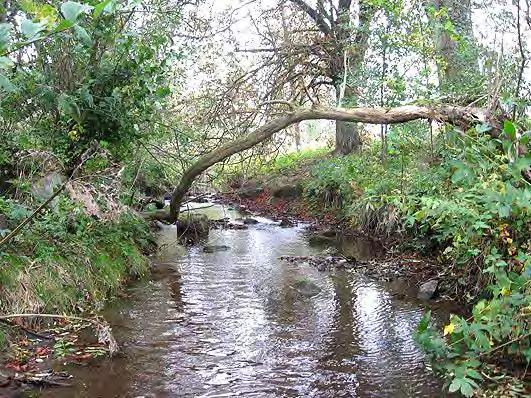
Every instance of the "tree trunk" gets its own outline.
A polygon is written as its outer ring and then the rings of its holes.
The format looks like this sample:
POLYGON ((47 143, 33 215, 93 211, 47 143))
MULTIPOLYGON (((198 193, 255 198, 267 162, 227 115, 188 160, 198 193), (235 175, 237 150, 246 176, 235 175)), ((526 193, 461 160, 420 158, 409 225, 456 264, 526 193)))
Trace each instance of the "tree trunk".
POLYGON ((361 140, 359 132, 359 127, 358 123, 352 122, 336 121, 335 138, 335 146, 334 153, 340 155, 346 155, 358 151, 361 147, 361 140))
MULTIPOLYGON (((335 128, 335 145, 334 154, 341 155, 346 155, 358 151, 361 147, 362 143, 359 131, 359 124, 354 122, 336 121, 335 128)), ((345 96, 349 101, 349 105, 352 105, 355 100, 355 92, 347 86, 345 89, 345 96)), ((341 98, 341 88, 336 85, 336 93, 338 106, 342 106, 343 98, 341 98)))
MULTIPOLYGON (((371 1, 359 0, 358 26, 353 26, 352 16, 354 12, 352 8, 353 4, 352 0, 339 1, 337 7, 331 4, 332 10, 327 13, 323 0, 317 0, 315 9, 306 0, 290 0, 312 19, 318 29, 323 35, 322 42, 331 45, 323 59, 328 65, 326 76, 331 79, 335 88, 339 106, 342 88, 344 89, 345 98, 349 99, 352 107, 352 100, 356 100, 356 93, 349 87, 348 80, 352 78, 353 74, 358 73, 361 69, 365 55, 369 45, 370 24, 378 8, 371 1)), ((336 127, 335 148, 334 152, 338 154, 348 154, 358 150, 361 146, 361 140, 359 134, 359 126, 355 123, 336 121, 336 127)))
POLYGON ((477 52, 473 33, 471 13, 471 0, 432 0, 432 4, 437 11, 446 10, 449 19, 444 18, 434 21, 435 45, 440 60, 438 63, 440 86, 441 91, 446 94, 462 96, 463 88, 472 88, 477 82, 478 74, 479 70, 477 52), (445 28, 446 21, 450 22, 460 38, 456 40, 450 29, 445 28))
POLYGON ((453 106, 424 107, 419 106, 403 106, 394 108, 369 108, 335 109, 316 107, 309 109, 303 109, 295 110, 273 119, 246 136, 229 142, 208 153, 200 158, 184 172, 178 185, 173 192, 171 200, 169 220, 173 222, 178 218, 181 202, 196 178, 211 166, 231 156, 244 150, 249 149, 271 137, 276 133, 294 124, 306 120, 333 120, 345 122, 357 122, 373 124, 395 124, 418 119, 428 119, 451 123, 465 128, 478 121, 487 122, 487 116, 485 111, 477 108, 453 106))
MULTIPOLYGON (((350 24, 350 2, 339 2, 347 8, 339 10, 341 16, 337 19, 335 28, 336 32, 338 45, 336 59, 331 70, 332 74, 331 79, 335 81, 336 95, 338 102, 338 106, 342 106, 341 102, 344 100, 341 96, 341 85, 345 86, 343 89, 345 98, 348 100, 350 106, 356 105, 357 94, 353 88, 349 83, 349 79, 351 79, 362 70, 365 55, 369 46, 370 24, 376 12, 377 8, 373 6, 368 1, 361 1, 359 7, 359 19, 355 35, 352 37, 351 27, 347 26, 350 24)), ((336 121, 336 127, 335 148, 334 153, 344 155, 358 151, 362 145, 360 134, 360 127, 358 123, 336 121)))

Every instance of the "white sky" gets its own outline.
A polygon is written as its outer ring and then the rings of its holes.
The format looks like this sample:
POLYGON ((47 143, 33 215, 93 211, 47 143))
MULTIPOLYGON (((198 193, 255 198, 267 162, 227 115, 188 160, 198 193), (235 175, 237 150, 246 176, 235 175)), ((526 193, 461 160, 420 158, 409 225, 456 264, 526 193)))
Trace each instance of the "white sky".
MULTIPOLYGON (((504 54, 514 54, 518 51, 516 31, 516 7, 512 4, 512 0, 483 0, 475 3, 479 5, 483 5, 482 9, 475 7, 473 15, 474 33, 480 44, 500 52, 503 47, 504 54), (496 19, 502 12, 513 13, 513 21, 507 22, 496 19)), ((259 46, 259 38, 256 34, 248 16, 251 12, 254 16, 259 8, 275 7, 279 0, 259 0, 251 3, 247 0, 208 0, 201 9, 205 17, 220 15, 226 10, 241 7, 234 15, 236 22, 232 28, 236 42, 226 43, 225 49, 230 52, 236 45, 240 48, 253 48, 259 46)), ((526 81, 531 81, 531 65, 527 65, 524 76, 526 81)), ((526 30, 524 40, 529 45, 531 38, 529 30, 526 30)), ((310 5, 315 6, 315 0, 307 0, 310 5)), ((522 17, 522 26, 526 27, 525 23, 522 17)))
MULTIPOLYGON (((479 43, 500 53, 503 46, 503 54, 514 54, 518 51, 516 31, 516 7, 512 4, 512 0, 482 0, 475 3, 479 5, 483 5, 483 9, 475 8, 473 13, 474 33, 479 43), (504 13, 513 15, 512 21, 500 21, 498 16, 504 13), (489 5, 485 6, 488 1, 489 5)), ((256 17, 260 9, 273 7, 277 4, 278 0, 263 0, 250 3, 245 0, 209 0, 202 8, 201 12, 206 18, 218 16, 228 9, 241 8, 234 15, 236 22, 231 29, 236 42, 226 41, 221 45, 222 52, 232 51, 235 47, 244 48, 255 48, 260 46, 260 41, 249 18, 250 13, 256 17)), ((187 88, 193 91, 200 84, 201 76, 196 72, 192 72, 194 78, 187 80, 193 83, 187 88)), ((528 64, 524 74, 524 81, 531 82, 531 65, 528 64)), ((241 58, 245 66, 252 67, 253 57, 248 55, 241 58)), ((530 33, 527 29, 524 41, 528 46, 531 41, 530 33)), ((218 67, 220 75, 227 69, 221 61, 218 67)), ((332 123, 325 122, 320 126, 331 130, 332 123)), ((526 27, 525 22, 522 17, 522 26, 526 27)), ((315 1, 309 0, 310 4, 315 5, 315 1)))

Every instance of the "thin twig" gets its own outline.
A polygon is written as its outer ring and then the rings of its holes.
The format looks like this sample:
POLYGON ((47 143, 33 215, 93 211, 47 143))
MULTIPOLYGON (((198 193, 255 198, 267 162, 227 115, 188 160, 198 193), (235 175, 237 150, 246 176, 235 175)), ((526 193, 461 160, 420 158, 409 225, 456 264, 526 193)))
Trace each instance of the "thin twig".
POLYGON ((9 321, 8 319, 1 319, 0 317, 0 322, 5 324, 11 327, 19 328, 20 329, 26 333, 33 336, 37 338, 48 340, 54 340, 56 339, 52 336, 47 336, 28 329, 21 325, 19 325, 9 321))
POLYGON ((63 191, 66 186, 70 181, 69 179, 59 187, 56 192, 52 195, 43 203, 29 216, 25 219, 14 229, 0 241, 0 246, 4 245, 17 235, 18 235, 23 228, 43 209, 56 197, 63 191))

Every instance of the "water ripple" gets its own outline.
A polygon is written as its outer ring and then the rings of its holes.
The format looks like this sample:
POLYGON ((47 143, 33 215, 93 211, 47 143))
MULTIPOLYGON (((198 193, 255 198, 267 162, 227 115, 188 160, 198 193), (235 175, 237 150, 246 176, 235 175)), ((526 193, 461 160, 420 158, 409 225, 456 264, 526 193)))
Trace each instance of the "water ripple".
MULTIPOLYGON (((441 382, 425 370, 423 355, 413 341, 412 334, 424 310, 415 303, 396 299, 385 287, 355 272, 319 273, 313 268, 291 264, 277 260, 282 255, 312 255, 317 250, 309 247, 301 230, 279 228, 273 225, 259 224, 244 231, 213 231, 210 243, 231 246, 228 252, 204 253, 199 246, 182 254, 172 250, 158 262, 159 270, 155 281, 138 285, 131 291, 133 299, 111 308, 106 317, 112 320, 117 337, 126 345, 123 356, 112 361, 105 361, 97 373, 99 381, 89 372, 77 371, 77 380, 82 380, 75 390, 75 397, 121 397, 142 395, 158 397, 287 397, 296 396, 319 397, 426 397, 441 396, 441 382), (300 297, 292 285, 302 278, 309 279, 321 288, 321 293, 311 299, 300 297)), ((59 389, 53 397, 67 397, 59 389)), ((162 236, 163 242, 171 242, 171 236, 162 236)), ((169 228, 165 235, 175 233, 169 228)))

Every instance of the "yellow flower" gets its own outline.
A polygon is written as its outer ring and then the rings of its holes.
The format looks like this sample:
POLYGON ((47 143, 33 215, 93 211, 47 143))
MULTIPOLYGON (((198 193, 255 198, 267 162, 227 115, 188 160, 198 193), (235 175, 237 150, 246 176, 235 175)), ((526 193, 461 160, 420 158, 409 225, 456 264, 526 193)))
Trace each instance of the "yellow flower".
POLYGON ((510 294, 511 292, 512 291, 508 288, 507 287, 503 287, 501 291, 501 295, 504 296, 506 296, 510 294))
POLYGON ((444 331, 443 332, 444 336, 448 335, 453 333, 455 329, 455 324, 451 323, 444 327, 444 331))
POLYGON ((69 138, 73 141, 77 141, 79 138, 79 132, 77 130, 73 129, 68 133, 69 138))

